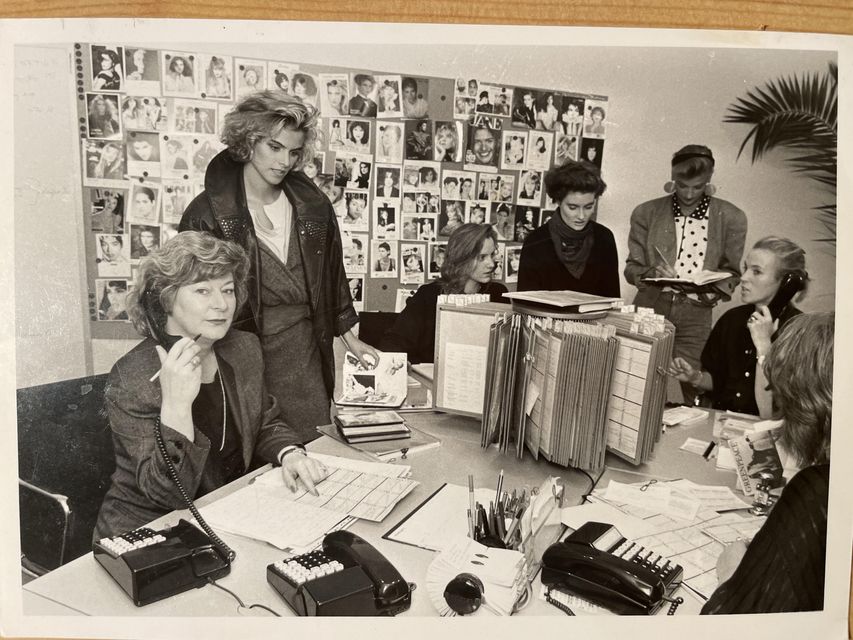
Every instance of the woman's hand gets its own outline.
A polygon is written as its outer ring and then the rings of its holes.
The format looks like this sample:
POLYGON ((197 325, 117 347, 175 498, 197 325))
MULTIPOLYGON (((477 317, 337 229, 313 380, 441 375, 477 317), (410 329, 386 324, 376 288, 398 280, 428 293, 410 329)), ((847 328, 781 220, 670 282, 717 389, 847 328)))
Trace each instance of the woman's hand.
POLYGON ((379 361, 379 352, 374 348, 355 337, 350 330, 345 333, 342 338, 347 347, 359 360, 362 366, 367 369, 373 369, 379 361))
POLYGON ((729 579, 735 572, 746 552, 747 546, 747 542, 743 540, 739 539, 725 546, 724 550, 718 558, 716 567, 718 582, 721 584, 729 579))
POLYGON ((200 346, 190 338, 184 337, 176 342, 168 353, 159 344, 155 347, 162 366, 159 379, 162 394, 161 411, 162 423, 181 433, 190 440, 194 441, 194 429, 192 419, 192 404, 199 391, 201 380, 201 360, 199 354, 200 346))
POLYGON ((284 454, 282 461, 282 473, 285 486, 293 492, 297 491, 299 482, 314 496, 319 495, 316 485, 327 477, 328 471, 323 464, 307 456, 299 449, 284 454))
POLYGON ((771 344, 771 337, 778 327, 778 320, 774 321, 767 305, 758 305, 747 321, 747 326, 749 330, 751 338, 756 349, 757 354, 762 355, 766 355, 769 351, 771 344))
POLYGON ((688 361, 681 357, 677 357, 672 360, 667 373, 671 376, 674 377, 680 381, 695 385, 701 378, 702 373, 700 369, 695 369, 688 361))

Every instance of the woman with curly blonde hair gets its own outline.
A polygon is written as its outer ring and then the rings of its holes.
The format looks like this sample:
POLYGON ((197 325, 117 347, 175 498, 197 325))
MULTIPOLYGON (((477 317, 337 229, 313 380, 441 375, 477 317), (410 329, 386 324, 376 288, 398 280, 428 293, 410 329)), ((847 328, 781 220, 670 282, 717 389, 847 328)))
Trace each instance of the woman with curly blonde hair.
POLYGON ((351 329, 358 322, 343 264, 341 240, 337 221, 329 199, 300 169, 312 160, 318 115, 316 108, 282 91, 265 90, 245 96, 225 118, 220 139, 227 147, 210 162, 205 175, 205 190, 190 203, 183 216, 180 230, 201 230, 241 244, 251 259, 248 306, 235 320, 236 326, 259 334, 263 350, 267 386, 278 401, 286 422, 300 429, 307 440, 318 436, 315 427, 330 422, 330 400, 334 385, 333 337, 341 336, 349 349, 366 364, 378 354, 354 336, 351 329))

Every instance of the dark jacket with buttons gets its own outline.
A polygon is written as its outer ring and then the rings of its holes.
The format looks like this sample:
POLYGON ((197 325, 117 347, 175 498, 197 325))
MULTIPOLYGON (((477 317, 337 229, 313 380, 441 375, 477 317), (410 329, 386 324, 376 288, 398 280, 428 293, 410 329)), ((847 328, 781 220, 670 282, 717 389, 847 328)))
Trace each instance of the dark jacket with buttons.
MULTIPOLYGON (((341 239, 336 218, 330 200, 301 172, 291 170, 280 185, 293 208, 294 222, 297 226, 299 245, 309 295, 314 331, 322 356, 324 379, 330 398, 334 388, 334 365, 333 338, 343 334, 358 322, 358 316, 353 306, 343 263, 341 239)), ((248 286, 248 302, 235 320, 235 327, 263 336, 263 317, 260 292, 263 285, 259 244, 248 207, 243 179, 243 164, 232 159, 227 149, 218 154, 208 166, 205 177, 205 190, 192 201, 184 213, 179 227, 180 231, 190 230, 207 231, 218 237, 237 242, 248 252, 251 264, 248 286)))
MULTIPOLYGON (((172 510, 187 508, 180 492, 170 477, 156 441, 154 421, 160 414, 162 397, 159 379, 151 382, 150 377, 161 367, 153 339, 147 338, 119 360, 111 370, 105 391, 105 402, 111 429, 116 460, 116 469, 98 516, 95 539, 122 533, 141 526, 172 510)), ((256 335, 232 329, 224 338, 214 344, 229 411, 240 437, 244 465, 247 470, 260 463, 275 462, 282 447, 300 442, 296 432, 279 418, 278 406, 264 386, 261 347, 256 335)), ((215 489, 205 468, 211 445, 209 439, 196 427, 193 442, 167 425, 161 425, 167 452, 176 468, 181 483, 191 498, 215 489)))

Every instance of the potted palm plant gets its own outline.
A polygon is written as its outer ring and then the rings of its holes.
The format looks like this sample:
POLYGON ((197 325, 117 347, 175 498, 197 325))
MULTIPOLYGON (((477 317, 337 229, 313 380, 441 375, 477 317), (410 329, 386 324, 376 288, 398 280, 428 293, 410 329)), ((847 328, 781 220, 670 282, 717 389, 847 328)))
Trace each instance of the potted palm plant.
POLYGON ((787 161, 793 169, 826 186, 832 193, 831 201, 816 208, 829 236, 818 239, 835 247, 836 235, 837 135, 837 85, 838 71, 836 63, 831 63, 825 73, 808 73, 800 77, 780 78, 747 92, 746 97, 740 97, 728 109, 724 122, 752 125, 739 150, 738 158, 752 139, 752 162, 759 160, 767 153, 778 148, 786 148, 792 151, 787 161))

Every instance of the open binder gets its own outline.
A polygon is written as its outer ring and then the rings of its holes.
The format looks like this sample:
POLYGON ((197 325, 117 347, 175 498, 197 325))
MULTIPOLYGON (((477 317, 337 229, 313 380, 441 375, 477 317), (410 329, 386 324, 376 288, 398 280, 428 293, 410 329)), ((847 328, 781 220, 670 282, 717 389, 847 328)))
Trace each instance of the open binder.
MULTIPOLYGON (((448 332, 445 342, 437 338, 436 351, 454 349, 468 337, 483 362, 469 366, 483 372, 481 446, 497 445, 503 453, 513 448, 520 458, 526 447, 536 459, 541 455, 556 464, 595 471, 603 468, 606 449, 634 464, 642 464, 649 458, 660 435, 666 388, 666 370, 672 355, 674 328, 659 316, 645 312, 607 311, 605 316, 585 322, 528 316, 502 304, 449 309, 438 318, 448 332)), ((473 411, 457 411, 442 393, 442 366, 436 360, 437 406, 443 410, 477 416, 473 411)), ((475 399, 467 398, 469 408, 475 399)), ((450 377, 462 375, 457 370, 450 377)))

